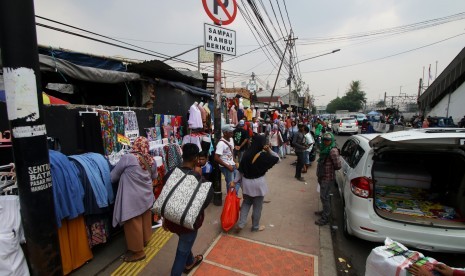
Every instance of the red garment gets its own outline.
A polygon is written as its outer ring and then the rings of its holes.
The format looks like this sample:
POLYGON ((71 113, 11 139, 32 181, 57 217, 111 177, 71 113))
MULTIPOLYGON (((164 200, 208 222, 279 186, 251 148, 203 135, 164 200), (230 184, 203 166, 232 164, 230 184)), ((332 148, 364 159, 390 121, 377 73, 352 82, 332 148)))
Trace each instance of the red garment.
POLYGON ((248 131, 249 135, 249 137, 253 137, 253 129, 250 122, 245 122, 244 129, 248 131))
POLYGON ((288 129, 292 127, 291 121, 292 122, 290 118, 287 118, 286 121, 286 128, 288 129))
POLYGON ((273 115, 273 121, 277 119, 278 119, 278 114, 279 116, 278 112, 274 112, 273 115))

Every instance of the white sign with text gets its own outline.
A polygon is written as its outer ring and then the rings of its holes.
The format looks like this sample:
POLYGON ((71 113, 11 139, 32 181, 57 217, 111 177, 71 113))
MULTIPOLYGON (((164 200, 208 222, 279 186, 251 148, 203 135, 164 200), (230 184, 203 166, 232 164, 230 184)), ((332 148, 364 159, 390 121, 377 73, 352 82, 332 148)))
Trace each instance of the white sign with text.
POLYGON ((204 46, 205 50, 219 54, 225 54, 227 55, 236 56, 236 34, 234 30, 231 30, 217 26, 205 23, 204 26, 204 46))

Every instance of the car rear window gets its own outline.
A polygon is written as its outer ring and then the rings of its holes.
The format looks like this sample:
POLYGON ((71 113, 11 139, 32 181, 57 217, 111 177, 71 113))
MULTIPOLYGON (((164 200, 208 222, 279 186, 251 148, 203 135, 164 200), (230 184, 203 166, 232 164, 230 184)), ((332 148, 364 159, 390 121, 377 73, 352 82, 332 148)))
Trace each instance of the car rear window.
POLYGON ((354 123, 357 121, 354 119, 342 119, 342 123, 354 123))

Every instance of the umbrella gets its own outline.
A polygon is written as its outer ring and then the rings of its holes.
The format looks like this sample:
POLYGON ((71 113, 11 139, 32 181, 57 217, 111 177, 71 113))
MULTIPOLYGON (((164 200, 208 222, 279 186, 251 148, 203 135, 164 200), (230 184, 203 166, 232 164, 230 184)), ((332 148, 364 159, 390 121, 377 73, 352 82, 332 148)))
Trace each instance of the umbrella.
POLYGON ((46 104, 58 104, 56 105, 63 104, 70 104, 70 103, 55 97, 49 95, 43 92, 42 94, 43 98, 43 103, 46 104))
MULTIPOLYGON (((70 104, 70 103, 55 97, 49 95, 43 92, 42 91, 43 103, 46 104, 70 104)), ((6 102, 6 97, 5 92, 4 90, 0 90, 0 102, 6 102)))
POLYGON ((379 112, 375 111, 370 111, 370 112, 366 114, 370 116, 375 116, 381 114, 379 112))

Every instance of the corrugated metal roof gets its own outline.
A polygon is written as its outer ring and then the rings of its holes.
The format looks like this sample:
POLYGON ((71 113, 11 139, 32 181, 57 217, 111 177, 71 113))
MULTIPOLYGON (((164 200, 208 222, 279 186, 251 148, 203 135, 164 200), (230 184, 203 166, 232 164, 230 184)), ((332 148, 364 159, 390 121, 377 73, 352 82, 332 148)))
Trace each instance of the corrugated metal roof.
POLYGON ((128 64, 128 72, 136 72, 148 77, 165 79, 166 80, 184 82, 191 84, 194 82, 203 81, 202 75, 198 72, 194 71, 188 71, 187 70, 185 74, 184 71, 180 71, 159 60, 153 60, 140 63, 128 64))

